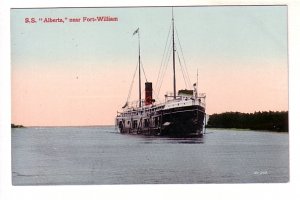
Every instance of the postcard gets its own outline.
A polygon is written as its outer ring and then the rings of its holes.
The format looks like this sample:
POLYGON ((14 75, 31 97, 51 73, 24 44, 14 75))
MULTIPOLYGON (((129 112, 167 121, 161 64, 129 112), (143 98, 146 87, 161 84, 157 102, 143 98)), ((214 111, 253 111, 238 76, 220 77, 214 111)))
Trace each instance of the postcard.
POLYGON ((12 144, 12 182, 13 186, 32 185, 113 185, 144 184, 199 184, 222 183, 289 183, 288 58, 288 41, 287 16, 288 8, 285 4, 264 6, 176 6, 108 7, 14 8, 10 9, 11 21, 11 42, 12 144))

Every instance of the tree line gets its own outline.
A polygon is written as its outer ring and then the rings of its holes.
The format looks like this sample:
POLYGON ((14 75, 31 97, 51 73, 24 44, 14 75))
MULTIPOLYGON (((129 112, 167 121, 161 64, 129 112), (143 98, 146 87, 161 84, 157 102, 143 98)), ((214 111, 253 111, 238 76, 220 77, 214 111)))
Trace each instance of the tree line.
POLYGON ((210 115, 206 127, 211 128, 235 128, 242 129, 261 130, 265 130, 281 132, 288 132, 288 111, 284 111, 278 112, 268 111, 270 112, 259 112, 249 113, 231 112, 227 112, 219 114, 214 114, 210 115))
POLYGON ((22 125, 11 124, 11 128, 24 128, 24 126, 22 125))

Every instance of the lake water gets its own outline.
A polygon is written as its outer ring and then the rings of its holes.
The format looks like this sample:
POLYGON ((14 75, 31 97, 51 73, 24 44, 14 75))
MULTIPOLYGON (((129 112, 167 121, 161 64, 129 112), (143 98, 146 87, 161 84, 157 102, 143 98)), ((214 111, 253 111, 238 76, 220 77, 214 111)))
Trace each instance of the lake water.
POLYGON ((289 182, 289 138, 287 133, 274 133, 270 132, 221 129, 207 129, 207 133, 201 138, 180 139, 118 134, 114 127, 77 127, 31 128, 12 129, 12 180, 14 185, 45 185, 78 184, 82 185, 89 184, 183 184, 206 183, 266 183, 289 182))

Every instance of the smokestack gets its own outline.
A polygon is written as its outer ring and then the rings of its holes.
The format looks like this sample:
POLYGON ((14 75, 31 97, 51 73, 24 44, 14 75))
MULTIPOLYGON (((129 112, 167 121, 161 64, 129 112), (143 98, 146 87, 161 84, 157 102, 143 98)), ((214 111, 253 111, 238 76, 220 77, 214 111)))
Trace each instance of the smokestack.
POLYGON ((145 105, 151 105, 153 101, 152 98, 152 82, 145 82, 145 105))

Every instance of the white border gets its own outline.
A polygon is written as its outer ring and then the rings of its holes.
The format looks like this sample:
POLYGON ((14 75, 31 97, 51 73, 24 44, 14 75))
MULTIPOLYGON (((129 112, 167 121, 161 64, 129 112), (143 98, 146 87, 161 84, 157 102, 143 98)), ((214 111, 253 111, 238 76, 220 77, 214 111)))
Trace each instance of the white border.
POLYGON ((79 199, 149 199, 153 200, 160 199, 247 199, 251 200, 256 199, 300 199, 300 183, 299 146, 298 120, 300 116, 299 104, 300 104, 299 76, 300 36, 300 2, 295 0, 277 1, 265 0, 243 1, 239 0, 221 1, 173 1, 172 5, 236 5, 241 4, 246 5, 287 4, 289 17, 289 92, 290 130, 290 183, 284 184, 213 184, 191 185, 140 185, 106 186, 12 186, 11 183, 10 125, 11 112, 10 109, 11 104, 10 89, 10 8, 15 7, 82 7, 105 6, 133 6, 149 5, 156 6, 171 5, 170 2, 164 2, 160 0, 144 1, 133 0, 121 1, 111 1, 105 0, 100 3, 94 0, 77 0, 73 1, 65 0, 28 0, 24 1, 20 0, 4 0, 0 2, 0 112, 0 199, 23 199, 37 200, 44 199, 70 199, 74 200, 79 199))

